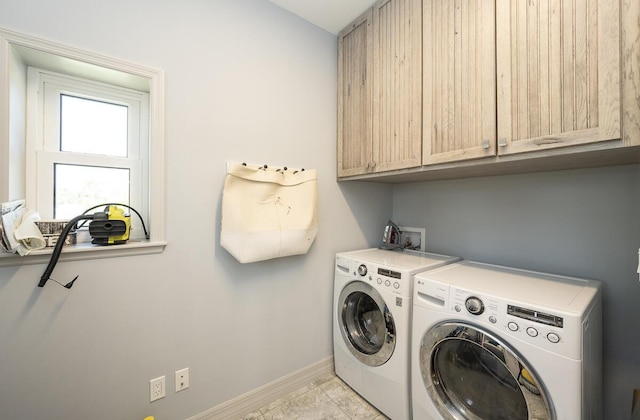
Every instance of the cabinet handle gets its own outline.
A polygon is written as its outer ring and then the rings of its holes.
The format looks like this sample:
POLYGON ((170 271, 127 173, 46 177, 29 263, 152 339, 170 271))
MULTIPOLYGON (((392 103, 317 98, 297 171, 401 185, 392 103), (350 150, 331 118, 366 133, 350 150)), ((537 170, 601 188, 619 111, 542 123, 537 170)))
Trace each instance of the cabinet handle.
POLYGON ((372 167, 373 169, 376 165, 376 162, 374 161, 372 161, 372 167))
POLYGON ((484 149, 488 149, 490 146, 490 141, 485 139, 485 140, 482 141, 482 148, 484 149))
POLYGON ((498 145, 501 147, 505 147, 507 144, 507 139, 505 138, 500 138, 498 141, 498 145))

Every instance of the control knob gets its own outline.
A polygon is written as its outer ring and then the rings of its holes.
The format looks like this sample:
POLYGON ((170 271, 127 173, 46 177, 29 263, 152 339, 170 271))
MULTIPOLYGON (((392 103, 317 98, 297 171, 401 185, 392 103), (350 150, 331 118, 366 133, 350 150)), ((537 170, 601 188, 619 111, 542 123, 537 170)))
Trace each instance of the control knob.
POLYGON ((484 306, 482 300, 479 298, 474 296, 470 296, 472 297, 467 298, 465 302, 466 310, 467 308, 468 312, 474 315, 479 315, 483 313, 484 311, 484 306))
POLYGON ((367 269, 366 265, 362 264, 358 267, 357 271, 360 276, 364 276, 366 275, 368 270, 367 269))

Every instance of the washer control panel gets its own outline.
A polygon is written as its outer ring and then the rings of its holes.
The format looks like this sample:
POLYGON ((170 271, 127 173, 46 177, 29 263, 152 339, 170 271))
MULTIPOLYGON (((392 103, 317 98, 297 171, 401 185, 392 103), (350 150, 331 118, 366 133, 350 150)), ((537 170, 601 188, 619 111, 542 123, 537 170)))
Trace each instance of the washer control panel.
POLYGON ((561 316, 505 302, 501 299, 489 296, 483 296, 478 293, 451 286, 450 291, 450 302, 449 309, 460 317, 475 323, 485 323, 499 329, 509 336, 515 337, 540 347, 563 353, 563 348, 567 344, 564 339, 564 320, 561 316))
POLYGON ((365 280, 369 283, 372 283, 379 290, 388 290, 388 291, 401 296, 410 296, 409 274, 399 271, 379 266, 369 263, 357 263, 353 265, 358 268, 352 274, 361 280, 365 280))

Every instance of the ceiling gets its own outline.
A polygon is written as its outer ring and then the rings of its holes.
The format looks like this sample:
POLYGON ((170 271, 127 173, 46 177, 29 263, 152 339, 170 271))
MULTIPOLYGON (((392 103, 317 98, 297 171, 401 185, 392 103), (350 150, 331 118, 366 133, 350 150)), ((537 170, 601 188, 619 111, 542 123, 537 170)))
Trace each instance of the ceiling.
POLYGON ((273 3, 330 32, 337 35, 340 31, 376 2, 376 0, 268 0, 273 3))

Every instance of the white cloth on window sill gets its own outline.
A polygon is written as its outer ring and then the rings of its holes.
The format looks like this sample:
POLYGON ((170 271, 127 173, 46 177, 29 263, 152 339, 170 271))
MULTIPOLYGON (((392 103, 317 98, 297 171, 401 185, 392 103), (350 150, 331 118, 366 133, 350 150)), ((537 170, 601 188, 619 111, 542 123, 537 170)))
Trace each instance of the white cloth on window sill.
POLYGON ((14 231, 14 236, 16 240, 20 242, 21 246, 17 248, 17 252, 22 256, 28 255, 31 251, 46 248, 46 240, 39 229, 33 221, 40 220, 39 214, 32 210, 28 210, 22 217, 20 223, 14 231))
POLYGON ((312 245, 318 230, 317 215, 317 179, 315 170, 268 168, 256 165, 246 165, 228 162, 222 201, 222 214, 220 244, 241 263, 249 263, 293 255, 306 254, 312 245))

